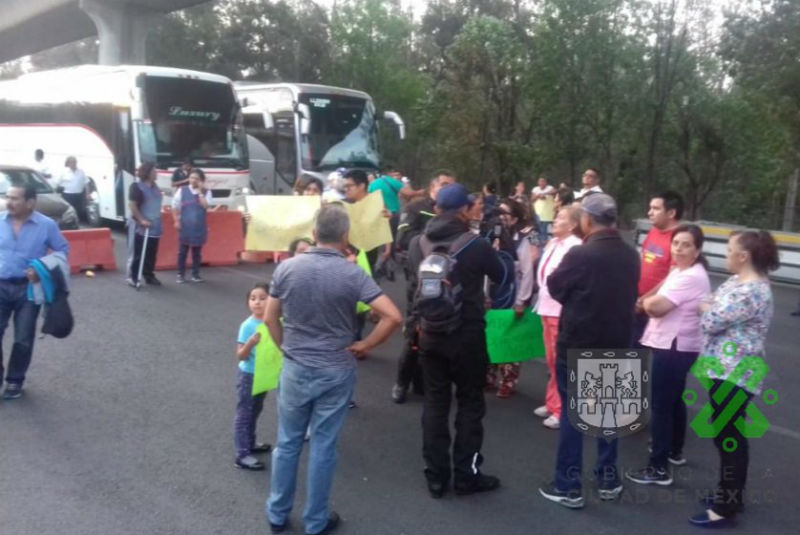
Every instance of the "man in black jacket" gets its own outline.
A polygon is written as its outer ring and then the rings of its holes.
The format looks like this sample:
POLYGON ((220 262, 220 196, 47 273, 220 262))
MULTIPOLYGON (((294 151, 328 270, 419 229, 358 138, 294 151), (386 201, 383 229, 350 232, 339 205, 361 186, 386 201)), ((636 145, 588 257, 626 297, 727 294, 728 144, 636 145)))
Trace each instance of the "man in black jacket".
MULTIPOLYGON (((558 388, 565 410, 567 406, 567 350, 576 348, 615 349, 628 347, 631 339, 634 312, 640 271, 638 255, 634 249, 624 242, 616 229, 617 209, 614 199, 604 193, 596 193, 585 198, 582 204, 581 227, 585 235, 584 244, 569 251, 559 266, 548 278, 548 289, 551 296, 563 305, 556 348, 556 371, 558 388)), ((572 421, 568 423, 562 418, 554 482, 539 489, 544 497, 570 508, 581 508, 584 503, 581 488, 582 456, 583 437, 572 421)), ((617 469, 617 440, 598 439, 598 456, 595 469, 599 497, 604 500, 613 500, 621 494, 622 488, 617 469)))
MULTIPOLYGON (((413 300, 416 289, 416 285, 409 273, 407 260, 409 247, 413 238, 421 234, 430 220, 436 215, 435 210, 436 198, 442 186, 446 185, 450 182, 442 183, 442 175, 437 174, 430 181, 425 197, 409 203, 405 208, 401 217, 395 242, 395 249, 398 260, 404 269, 406 281, 406 312, 403 332, 405 340, 402 353, 398 365, 397 379, 392 389, 392 398, 395 403, 404 403, 409 388, 413 382, 415 392, 420 394, 424 392, 421 369, 418 363, 418 345, 417 320, 414 313, 413 300)), ((445 180, 449 179, 448 175, 444 175, 445 180)))
MULTIPOLYGON (((484 303, 483 283, 486 276, 498 283, 504 276, 504 268, 490 244, 476 235, 454 255, 456 259, 455 274, 462 288, 460 327, 450 334, 434 333, 420 325, 419 346, 425 389, 425 400, 422 419, 423 429, 423 455, 426 466, 425 473, 430 493, 435 498, 440 498, 449 486, 451 470, 449 417, 453 383, 456 387, 457 410, 455 420, 452 469, 456 494, 469 494, 497 489, 500 479, 479 472, 483 434, 482 419, 485 413, 484 389, 488 360, 485 336, 484 303)), ((469 232, 469 214, 470 198, 467 190, 461 184, 453 184, 442 188, 437 197, 437 210, 439 214, 428 223, 424 235, 433 243, 452 243, 458 240, 464 240, 469 232)), ((409 248, 409 271, 415 284, 423 254, 419 235, 412 242, 409 248)))

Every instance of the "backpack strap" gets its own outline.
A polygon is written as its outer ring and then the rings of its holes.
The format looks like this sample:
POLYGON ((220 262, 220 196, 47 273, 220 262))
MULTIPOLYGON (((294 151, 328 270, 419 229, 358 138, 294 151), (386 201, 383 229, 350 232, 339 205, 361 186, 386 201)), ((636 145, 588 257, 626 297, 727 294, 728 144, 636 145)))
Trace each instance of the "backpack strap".
POLYGON ((422 254, 422 258, 426 258, 435 250, 436 246, 441 244, 432 242, 426 235, 422 234, 419 240, 419 244, 422 254))
POLYGON ((420 240, 420 247, 422 251, 423 258, 428 256, 438 249, 446 249, 448 255, 453 256, 457 255, 479 237, 479 236, 471 232, 465 232, 451 241, 437 242, 431 241, 425 234, 421 235, 420 240))
POLYGON ((479 237, 479 236, 469 231, 465 232, 454 240, 448 248, 448 252, 451 256, 455 256, 465 249, 479 237))

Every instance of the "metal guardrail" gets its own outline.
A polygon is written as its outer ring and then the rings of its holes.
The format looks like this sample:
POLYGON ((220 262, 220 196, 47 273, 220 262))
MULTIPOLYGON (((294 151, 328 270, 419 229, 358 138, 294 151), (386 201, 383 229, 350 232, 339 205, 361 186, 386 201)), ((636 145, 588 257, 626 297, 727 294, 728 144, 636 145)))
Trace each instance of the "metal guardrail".
MULTIPOLYGON (((800 234, 777 231, 770 231, 779 248, 780 268, 769 275, 771 280, 800 286, 800 234)), ((726 248, 729 235, 733 230, 744 230, 748 227, 723 224, 705 221, 692 222, 702 228, 705 238, 703 252, 709 262, 711 271, 723 273, 727 273, 725 266, 726 248)), ((635 244, 640 248, 648 231, 652 225, 648 219, 637 219, 635 230, 635 244)))

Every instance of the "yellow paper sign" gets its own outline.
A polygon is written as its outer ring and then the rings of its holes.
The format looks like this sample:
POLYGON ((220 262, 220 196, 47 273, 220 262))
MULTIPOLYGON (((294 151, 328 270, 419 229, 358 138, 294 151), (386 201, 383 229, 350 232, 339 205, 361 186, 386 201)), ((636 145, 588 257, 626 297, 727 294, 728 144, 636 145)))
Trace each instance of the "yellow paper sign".
POLYGON ((298 238, 310 238, 315 215, 320 206, 320 196, 246 196, 247 209, 251 217, 247 227, 247 233, 245 241, 245 249, 249 251, 287 251, 291 241, 298 238))
POLYGON ((351 204, 342 203, 347 211, 350 219, 349 241, 358 248, 365 251, 369 251, 392 241, 391 231, 388 218, 384 216, 384 205, 381 191, 375 191, 359 202, 351 204))
POLYGON ((534 208, 535 212, 541 221, 549 222, 554 220, 554 200, 552 196, 549 196, 545 199, 539 199, 534 202, 534 208))

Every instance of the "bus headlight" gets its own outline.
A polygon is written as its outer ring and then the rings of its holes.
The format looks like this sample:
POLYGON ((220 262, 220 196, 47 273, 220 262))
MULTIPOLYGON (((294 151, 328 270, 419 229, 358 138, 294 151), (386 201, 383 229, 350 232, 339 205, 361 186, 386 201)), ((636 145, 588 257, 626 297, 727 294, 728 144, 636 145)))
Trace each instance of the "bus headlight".
POLYGON ((250 195, 250 188, 248 187, 241 187, 239 188, 234 188, 232 192, 232 196, 250 195))

